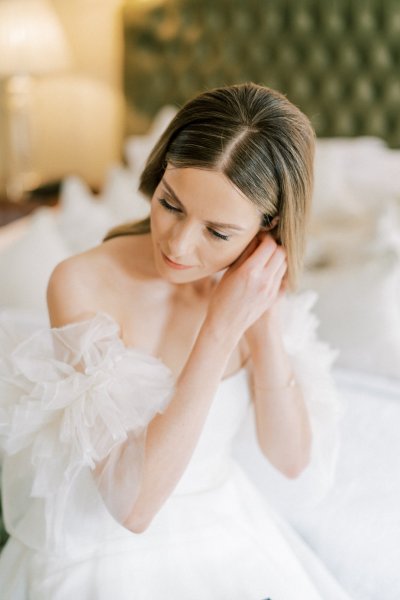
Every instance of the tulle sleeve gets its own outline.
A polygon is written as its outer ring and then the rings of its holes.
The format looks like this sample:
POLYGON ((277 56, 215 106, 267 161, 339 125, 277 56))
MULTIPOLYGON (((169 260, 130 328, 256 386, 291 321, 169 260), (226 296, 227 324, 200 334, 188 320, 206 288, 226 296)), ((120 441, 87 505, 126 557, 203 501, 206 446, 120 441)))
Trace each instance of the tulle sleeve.
POLYGON ((16 527, 15 521, 23 521, 30 502, 36 501, 36 512, 40 501, 44 504, 44 536, 47 542, 68 528, 67 515, 89 503, 90 485, 86 497, 79 486, 90 477, 113 518, 123 525, 137 497, 144 457, 144 445, 147 426, 156 413, 163 412, 172 396, 174 384, 171 372, 160 360, 141 350, 126 347, 121 338, 118 324, 106 313, 98 313, 90 319, 55 329, 7 310, 0 313, 0 442, 4 461, 11 460, 5 473, 4 508, 7 523, 16 527), (25 461, 18 463, 22 470, 29 464, 25 474, 19 473, 19 482, 10 463, 22 455, 25 461), (26 504, 21 498, 25 495, 26 504))
POLYGON ((281 309, 281 316, 284 346, 290 357, 296 379, 302 390, 308 410, 312 432, 312 448, 310 465, 306 470, 311 472, 322 496, 330 489, 334 481, 337 459, 340 446, 340 430, 339 423, 345 413, 344 402, 335 385, 332 373, 332 367, 339 350, 331 348, 327 343, 319 339, 317 331, 319 322, 312 309, 319 295, 314 291, 309 290, 295 295, 288 295, 282 300, 281 309))

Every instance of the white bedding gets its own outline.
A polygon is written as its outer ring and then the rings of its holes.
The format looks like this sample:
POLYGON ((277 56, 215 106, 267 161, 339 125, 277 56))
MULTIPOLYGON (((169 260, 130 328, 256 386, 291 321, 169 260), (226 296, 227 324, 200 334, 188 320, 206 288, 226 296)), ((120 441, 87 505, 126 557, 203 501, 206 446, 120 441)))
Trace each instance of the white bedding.
POLYGON ((306 473, 296 480, 287 480, 264 460, 250 434, 253 425, 249 419, 237 440, 236 454, 261 491, 276 508, 283 513, 296 529, 325 562, 346 590, 357 600, 398 600, 400 595, 400 477, 398 468, 400 452, 400 381, 368 375, 351 370, 335 369, 334 376, 338 389, 345 399, 346 414, 341 424, 341 441, 335 485, 320 502, 315 501, 312 480, 308 479, 306 473))

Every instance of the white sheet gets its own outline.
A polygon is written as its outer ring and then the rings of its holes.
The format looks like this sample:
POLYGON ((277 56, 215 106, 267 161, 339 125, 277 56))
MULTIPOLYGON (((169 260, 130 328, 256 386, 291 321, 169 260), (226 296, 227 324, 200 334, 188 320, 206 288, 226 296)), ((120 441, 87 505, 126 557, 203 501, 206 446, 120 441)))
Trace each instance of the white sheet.
POLYGON ((338 389, 345 399, 347 411, 341 423, 342 442, 338 461, 335 486, 320 502, 316 502, 313 492, 313 482, 308 478, 306 473, 296 480, 286 480, 270 466, 250 441, 247 434, 252 424, 248 423, 238 439, 237 456, 261 491, 267 498, 291 523, 328 566, 334 575, 355 600, 400 600, 400 478, 399 467, 400 445, 400 381, 365 374, 352 370, 334 369, 334 375, 338 389))

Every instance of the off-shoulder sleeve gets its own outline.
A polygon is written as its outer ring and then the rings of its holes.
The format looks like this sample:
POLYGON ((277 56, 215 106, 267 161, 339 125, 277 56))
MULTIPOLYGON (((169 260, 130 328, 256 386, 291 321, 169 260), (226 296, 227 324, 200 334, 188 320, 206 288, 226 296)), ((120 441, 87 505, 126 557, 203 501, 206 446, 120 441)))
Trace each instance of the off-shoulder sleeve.
MULTIPOLYGON (((58 328, 54 328, 4 310, 0 315, 0 441, 4 462, 7 457, 25 456, 29 462, 24 488, 27 499, 40 499, 44 504, 46 539, 50 539, 66 526, 64 516, 70 512, 70 502, 80 495, 75 488, 84 473, 93 479, 111 515, 122 524, 132 507, 138 492, 143 461, 146 428, 153 417, 165 409, 173 393, 174 384, 171 372, 160 360, 141 350, 126 347, 121 338, 118 324, 106 313, 98 313, 90 319, 58 328)), ((12 498, 5 499, 5 523, 14 521, 12 498)), ((17 488, 6 479, 7 493, 17 488)), ((6 474, 10 480, 14 477, 9 467, 6 474)), ((18 505, 22 500, 14 498, 18 505)))
POLYGON ((334 482, 336 466, 340 444, 340 429, 339 424, 345 413, 345 408, 343 400, 336 388, 332 373, 332 366, 338 354, 338 350, 332 348, 318 337, 318 330, 319 320, 311 310, 319 297, 315 291, 309 290, 295 295, 288 295, 282 300, 281 309, 281 316, 284 346, 290 357, 296 379, 302 390, 309 415, 312 432, 312 448, 310 466, 305 470, 312 473, 322 496, 328 491, 334 482))

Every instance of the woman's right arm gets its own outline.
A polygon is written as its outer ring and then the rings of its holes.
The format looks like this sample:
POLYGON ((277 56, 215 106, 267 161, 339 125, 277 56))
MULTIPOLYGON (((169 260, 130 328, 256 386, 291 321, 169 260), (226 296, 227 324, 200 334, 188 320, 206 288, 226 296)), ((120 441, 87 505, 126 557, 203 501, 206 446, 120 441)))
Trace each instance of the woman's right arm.
MULTIPOLYGON (((212 402, 224 373, 229 358, 244 332, 268 307, 268 302, 272 303, 275 292, 270 282, 271 293, 268 297, 268 273, 264 270, 265 262, 272 252, 272 248, 257 246, 253 243, 224 275, 214 292, 210 302, 209 309, 190 354, 175 384, 175 392, 165 410, 151 421, 146 432, 144 459, 139 491, 128 517, 124 522, 124 526, 136 533, 143 532, 171 494, 182 476, 191 458, 201 433, 212 402), (243 264, 252 252, 252 256, 243 264)), ((53 274, 48 287, 48 305, 52 327, 85 318, 94 312, 87 290, 87 281, 79 267, 79 260, 70 259, 59 266, 53 274)))
POLYGON ((171 493, 184 473, 196 446, 212 402, 224 373, 228 359, 246 329, 275 301, 278 290, 274 276, 278 256, 271 263, 271 269, 264 268, 275 250, 275 244, 266 242, 258 246, 255 240, 223 276, 211 299, 208 312, 189 357, 177 381, 175 394, 164 412, 153 419, 148 428, 145 451, 145 460, 140 491, 129 517, 125 524, 131 530, 138 533, 144 531, 171 493))
POLYGON ((182 476, 196 447, 212 402, 224 373, 229 356, 238 342, 237 336, 231 332, 220 329, 206 318, 187 361, 177 380, 174 394, 166 409, 152 420, 147 429, 144 466, 139 494, 125 526, 137 533, 144 531, 172 492, 182 476))
MULTIPOLYGON (((144 531, 174 489, 183 474, 196 446, 213 399, 225 370, 230 355, 239 341, 238 329, 233 327, 224 327, 223 323, 209 316, 204 321, 188 359, 176 382, 173 396, 164 411, 154 417, 148 426, 145 439, 144 462, 141 468, 140 489, 128 518, 123 522, 124 526, 137 533, 144 531)), ((47 290, 47 301, 51 327, 59 327, 91 317, 96 311, 95 279, 99 277, 99 267, 93 277, 93 266, 88 269, 88 260, 77 255, 60 263, 52 273, 47 290)), ((101 477, 103 463, 99 463, 94 474, 101 477)), ((124 473, 124 477, 130 473, 124 473)))

